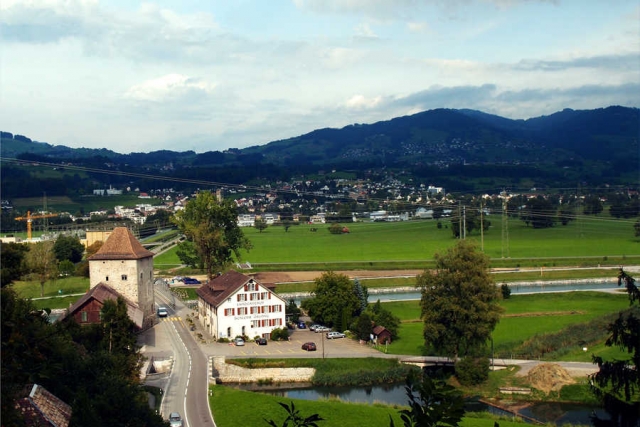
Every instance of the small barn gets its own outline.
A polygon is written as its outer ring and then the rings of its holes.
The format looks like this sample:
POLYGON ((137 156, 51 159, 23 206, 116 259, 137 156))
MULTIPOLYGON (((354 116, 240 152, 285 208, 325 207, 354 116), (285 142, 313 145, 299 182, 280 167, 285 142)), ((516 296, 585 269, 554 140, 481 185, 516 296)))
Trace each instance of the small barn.
POLYGON ((387 343, 390 344, 391 342, 391 332, 382 326, 376 326, 373 328, 373 332, 374 338, 378 344, 383 344, 387 343))

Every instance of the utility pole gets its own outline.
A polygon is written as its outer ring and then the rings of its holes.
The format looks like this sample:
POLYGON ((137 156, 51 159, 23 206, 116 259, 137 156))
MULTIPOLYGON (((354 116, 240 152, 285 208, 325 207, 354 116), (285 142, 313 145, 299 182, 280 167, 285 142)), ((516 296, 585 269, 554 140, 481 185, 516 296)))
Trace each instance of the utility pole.
POLYGON ((461 203, 459 202, 458 214, 459 230, 459 234, 458 238, 461 239, 462 239, 462 222, 461 207, 461 203))
POLYGON ((509 246, 508 223, 508 213, 507 209, 508 205, 507 195, 506 191, 503 190, 502 194, 503 198, 502 215, 502 258, 505 258, 505 251, 506 253, 506 257, 509 258, 509 246))
POLYGON ((463 206, 463 227, 462 225, 463 240, 466 240, 466 206, 467 205, 463 206))
POLYGON ((483 201, 481 197, 480 204, 480 221, 481 241, 481 251, 484 252, 484 246, 483 227, 483 201))

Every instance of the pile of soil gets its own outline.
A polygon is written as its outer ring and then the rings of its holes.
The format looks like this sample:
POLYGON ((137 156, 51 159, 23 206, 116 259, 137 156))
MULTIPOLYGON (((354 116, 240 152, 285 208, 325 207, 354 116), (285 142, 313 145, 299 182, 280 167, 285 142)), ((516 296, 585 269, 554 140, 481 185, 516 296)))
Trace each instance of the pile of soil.
POLYGON ((573 384, 576 382, 563 367, 558 364, 550 363, 542 363, 530 370, 527 377, 532 387, 545 392, 547 395, 551 391, 559 391, 564 385, 573 384))

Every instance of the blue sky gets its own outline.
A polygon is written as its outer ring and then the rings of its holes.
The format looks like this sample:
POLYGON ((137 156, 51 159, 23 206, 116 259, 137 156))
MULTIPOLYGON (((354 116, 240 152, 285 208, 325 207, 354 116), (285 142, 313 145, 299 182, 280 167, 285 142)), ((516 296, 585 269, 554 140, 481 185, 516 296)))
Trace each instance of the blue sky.
POLYGON ((369 123, 436 108, 469 108, 518 119, 550 114, 564 108, 589 109, 617 105, 640 107, 640 6, 637 0, 596 1, 476 0, 309 0, 166 1, 140 2, 125 0, 1 0, 0 5, 0 129, 28 136, 35 140, 75 147, 108 148, 121 153, 168 150, 201 152, 260 145, 327 127, 342 127, 352 123, 369 123))

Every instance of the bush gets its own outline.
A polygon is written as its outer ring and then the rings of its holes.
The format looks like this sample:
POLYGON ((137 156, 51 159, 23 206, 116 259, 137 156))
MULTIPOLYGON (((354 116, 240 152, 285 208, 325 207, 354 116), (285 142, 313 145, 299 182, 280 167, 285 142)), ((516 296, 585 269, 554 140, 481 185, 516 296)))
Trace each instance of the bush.
POLYGON ((507 283, 503 283, 501 286, 501 291, 503 299, 509 299, 511 294, 511 290, 508 284, 507 283))
POLYGON ((329 228, 329 232, 332 234, 342 234, 343 226, 342 226, 338 223, 333 223, 329 228))
POLYGON ((289 334, 287 326, 282 328, 274 328, 271 332, 271 340, 276 341, 282 340, 283 341, 287 341, 289 338, 289 334))
POLYGON ((486 357, 467 356, 459 360, 455 365, 455 373, 457 378, 461 384, 467 386, 480 384, 488 379, 489 374, 490 360, 486 357))

